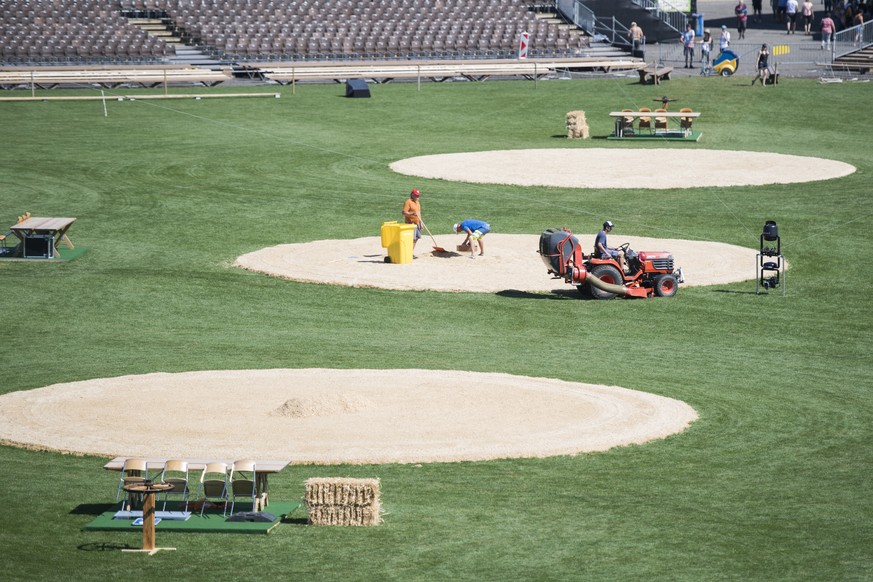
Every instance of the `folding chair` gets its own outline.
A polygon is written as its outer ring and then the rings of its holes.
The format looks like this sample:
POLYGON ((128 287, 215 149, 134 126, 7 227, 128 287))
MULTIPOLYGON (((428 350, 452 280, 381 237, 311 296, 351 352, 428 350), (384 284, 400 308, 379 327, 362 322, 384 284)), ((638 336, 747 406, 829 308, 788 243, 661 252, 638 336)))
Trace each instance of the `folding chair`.
POLYGON ((174 486, 163 493, 164 498, 163 510, 166 510, 167 501, 168 495, 179 495, 185 504, 184 512, 185 510, 187 513, 189 497, 189 470, 187 462, 179 460, 169 460, 165 465, 160 478, 161 482, 174 486))
POLYGON ((123 466, 117 490, 116 501, 118 501, 124 492, 124 498, 122 500, 121 510, 123 509, 126 501, 128 509, 130 509, 130 499, 135 496, 124 491, 124 487, 129 485, 146 482, 147 468, 147 462, 142 459, 126 459, 123 466))
POLYGON ((256 466, 256 462, 249 460, 241 460, 236 462, 232 465, 230 483, 231 481, 231 509, 230 513, 233 514, 236 497, 245 497, 250 499, 252 503, 252 511, 255 511, 257 481, 256 466))
POLYGON ((207 463, 201 475, 197 498, 203 501, 200 514, 202 518, 207 501, 211 498, 224 503, 224 508, 223 515, 226 515, 226 503, 228 496, 228 468, 226 463, 216 463, 207 463))

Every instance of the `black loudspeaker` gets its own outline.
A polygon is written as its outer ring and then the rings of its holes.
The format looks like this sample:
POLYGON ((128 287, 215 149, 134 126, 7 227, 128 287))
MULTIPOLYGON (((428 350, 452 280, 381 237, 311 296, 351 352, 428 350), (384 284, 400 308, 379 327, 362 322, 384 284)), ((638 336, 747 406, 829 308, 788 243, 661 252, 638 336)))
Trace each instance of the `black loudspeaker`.
POLYGON ((346 82, 346 97, 359 98, 370 98, 370 91, 365 79, 348 79, 346 82))
POLYGON ((25 237, 23 247, 23 258, 53 258, 53 237, 50 235, 29 235, 25 237))
POLYGON ((226 519, 227 522, 272 522, 276 520, 276 518, 273 514, 265 512, 240 512, 226 519))

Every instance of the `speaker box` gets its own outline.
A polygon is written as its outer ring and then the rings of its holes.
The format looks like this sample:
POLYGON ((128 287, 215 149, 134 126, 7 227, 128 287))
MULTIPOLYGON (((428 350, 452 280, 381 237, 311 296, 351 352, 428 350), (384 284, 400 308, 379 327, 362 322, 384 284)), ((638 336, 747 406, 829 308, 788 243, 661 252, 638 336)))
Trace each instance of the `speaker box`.
POLYGON ((53 254, 53 237, 50 235, 29 235, 24 238, 23 249, 23 258, 52 258, 53 254))
POLYGON ((348 79, 346 82, 346 97, 359 98, 370 98, 370 91, 365 79, 348 79))
POLYGON ((273 514, 265 512, 241 512, 233 515, 225 520, 229 522, 272 522, 276 520, 276 518, 273 514))

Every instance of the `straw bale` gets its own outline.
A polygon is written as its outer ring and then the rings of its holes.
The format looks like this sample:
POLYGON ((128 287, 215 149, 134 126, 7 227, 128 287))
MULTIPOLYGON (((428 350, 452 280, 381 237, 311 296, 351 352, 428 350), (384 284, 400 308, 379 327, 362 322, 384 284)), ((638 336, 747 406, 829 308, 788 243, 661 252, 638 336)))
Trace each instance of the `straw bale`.
POLYGON ((381 522, 380 509, 380 481, 375 479, 332 478, 311 478, 306 481, 304 499, 309 509, 309 523, 319 525, 362 526, 375 525, 381 522))
POLYGON ((368 506, 378 502, 380 494, 380 481, 376 479, 330 478, 309 478, 305 484, 305 501, 311 505, 368 506))
POLYGON ((380 506, 378 501, 370 506, 313 505, 309 507, 309 523, 313 525, 344 526, 371 526, 381 524, 380 506))

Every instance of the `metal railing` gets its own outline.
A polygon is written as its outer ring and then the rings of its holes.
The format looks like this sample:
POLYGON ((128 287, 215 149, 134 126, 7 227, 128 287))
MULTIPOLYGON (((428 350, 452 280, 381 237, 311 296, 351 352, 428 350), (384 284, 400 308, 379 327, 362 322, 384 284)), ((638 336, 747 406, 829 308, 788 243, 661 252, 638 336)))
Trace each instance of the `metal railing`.
POLYGON ((688 18, 681 8, 673 4, 667 0, 630 0, 635 4, 648 11, 651 15, 660 20, 665 24, 680 33, 685 30, 688 18))
POLYGON ((631 42, 628 37, 629 28, 613 17, 598 17, 578 0, 557 0, 557 7, 565 17, 587 33, 596 41, 604 41, 616 46, 631 47, 631 42))
POLYGON ((860 49, 864 48, 873 44, 873 21, 865 23, 838 32, 834 34, 834 38, 832 55, 832 59, 838 58, 860 49))

